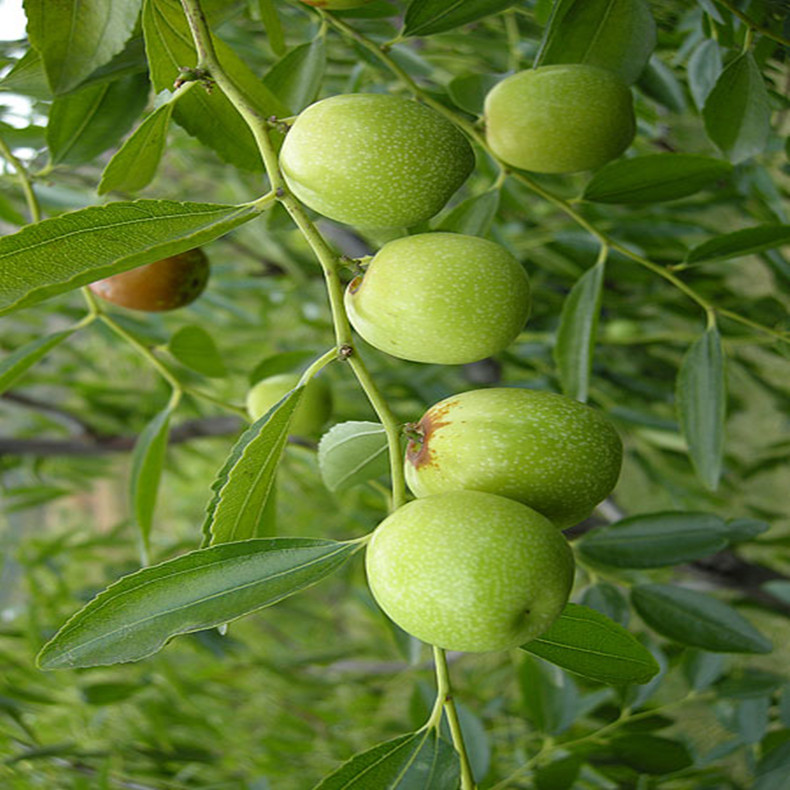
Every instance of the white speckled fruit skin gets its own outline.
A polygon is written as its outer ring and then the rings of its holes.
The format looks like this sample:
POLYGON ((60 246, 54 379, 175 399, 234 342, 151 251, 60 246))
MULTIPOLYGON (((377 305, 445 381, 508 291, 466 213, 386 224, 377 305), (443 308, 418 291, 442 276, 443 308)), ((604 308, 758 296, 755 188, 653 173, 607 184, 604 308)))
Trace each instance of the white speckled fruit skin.
POLYGON ((436 232, 405 237, 385 244, 367 268, 361 283, 353 280, 346 291, 345 302, 350 321, 358 333, 374 347, 403 359, 436 364, 465 364, 496 354, 510 344, 520 332, 529 316, 531 302, 528 276, 517 260, 501 245, 473 236, 436 232))
POLYGON ((547 66, 514 74, 496 85, 488 94, 485 101, 486 138, 493 152, 508 164, 528 171, 546 173, 569 173, 597 168, 619 156, 632 142, 635 132, 633 101, 629 88, 616 74, 601 68, 582 64, 547 66))
POLYGON ((434 110, 410 100, 382 94, 347 94, 322 100, 303 110, 286 136, 280 155, 280 162, 287 184, 297 198, 315 211, 331 219, 361 228, 406 227, 427 219, 437 213, 466 179, 474 166, 474 155, 468 141, 456 127, 434 110))
POLYGON ((618 479, 622 460, 622 443, 613 425, 602 413, 565 396, 519 388, 493 388, 469 391, 441 401, 428 410, 419 423, 426 436, 422 446, 412 441, 407 447, 405 473, 410 490, 418 497, 464 489, 485 491, 518 500, 540 512, 561 529, 583 521, 613 489, 618 479))
POLYGON ((450 650, 481 652, 504 650, 520 645, 542 634, 562 611, 570 593, 574 569, 573 555, 564 537, 547 519, 524 505, 502 497, 477 492, 463 491, 416 500, 398 509, 377 527, 366 550, 366 568, 371 591, 384 612, 401 628, 425 642, 450 650))

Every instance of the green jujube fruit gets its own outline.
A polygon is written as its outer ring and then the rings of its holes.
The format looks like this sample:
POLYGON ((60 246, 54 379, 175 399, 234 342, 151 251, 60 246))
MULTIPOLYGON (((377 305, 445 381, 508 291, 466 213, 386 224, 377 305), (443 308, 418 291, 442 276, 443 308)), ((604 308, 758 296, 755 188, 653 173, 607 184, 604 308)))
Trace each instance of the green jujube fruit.
POLYGON ((465 364, 496 354, 510 344, 523 328, 530 311, 530 286, 525 270, 502 245, 477 237, 452 233, 434 232, 404 237, 385 244, 373 259, 362 276, 355 278, 346 289, 345 303, 352 326, 371 345, 396 357, 413 361, 443 364, 465 364))
POLYGON ((484 491, 518 500, 543 514, 560 529, 581 522, 613 489, 618 479, 622 461, 622 443, 614 427, 604 414, 563 395, 520 388, 493 388, 469 391, 448 398, 432 406, 412 429, 421 438, 408 441, 404 473, 410 489, 418 497, 466 489, 484 491))
POLYGON ((486 97, 484 109, 487 142, 496 156, 514 167, 540 173, 567 173, 595 169, 616 158, 629 146, 636 134, 632 95, 627 85, 614 73, 598 67, 580 64, 546 66, 516 73, 494 86, 486 97))
MULTIPOLYGON (((313 378, 307 383, 300 402, 293 415, 290 427, 290 434, 301 436, 312 436, 318 433, 331 415, 332 407, 331 389, 323 378, 313 378)), ((258 382, 249 390, 246 400, 247 411, 253 421, 260 418, 298 384, 301 377, 297 374, 284 373, 267 377, 258 382)))

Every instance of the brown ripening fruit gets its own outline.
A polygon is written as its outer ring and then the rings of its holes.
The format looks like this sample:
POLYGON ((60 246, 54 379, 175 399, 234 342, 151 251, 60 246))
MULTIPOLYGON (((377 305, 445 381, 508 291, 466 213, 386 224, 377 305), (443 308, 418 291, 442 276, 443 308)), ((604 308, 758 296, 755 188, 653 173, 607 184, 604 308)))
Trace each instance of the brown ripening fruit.
POLYGON ((204 290, 208 281, 210 269, 207 257, 201 249, 194 249, 127 271, 90 284, 90 289, 100 297, 114 304, 131 309, 149 312, 157 312, 177 309, 193 302, 204 290))

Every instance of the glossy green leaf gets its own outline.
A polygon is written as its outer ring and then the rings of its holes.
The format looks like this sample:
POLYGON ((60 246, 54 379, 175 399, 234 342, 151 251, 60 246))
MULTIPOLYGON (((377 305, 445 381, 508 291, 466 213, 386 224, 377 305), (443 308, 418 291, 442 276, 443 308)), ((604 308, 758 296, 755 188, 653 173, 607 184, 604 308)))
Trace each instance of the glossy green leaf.
POLYGON ((666 512, 630 517, 588 533, 577 546, 583 556, 593 561, 616 567, 631 568, 650 568, 668 566, 691 561, 711 554, 724 548, 728 542, 724 521, 713 514, 701 513, 666 512))
POLYGON ((479 236, 485 236, 490 229, 499 207, 500 195, 498 190, 490 190, 478 195, 468 198, 457 205, 448 213, 439 219, 435 226, 436 230, 479 236))
POLYGON ((337 569, 359 548, 359 544, 304 538, 272 538, 230 543, 197 550, 122 578, 97 596, 70 619, 44 647, 37 658, 41 669, 90 667, 138 660, 157 652, 172 637, 221 625, 275 603, 315 583, 337 569))
POLYGON ((557 0, 536 59, 535 66, 568 63, 582 63, 607 69, 616 72, 629 84, 636 81, 646 64, 656 44, 656 27, 648 4, 642 0, 557 0))
POLYGON ((203 532, 214 544, 243 540, 258 536, 269 496, 274 486, 276 473, 287 439, 292 417, 301 400, 304 390, 303 386, 293 390, 246 430, 234 446, 212 486, 214 494, 208 506, 203 532))
POLYGON ((714 652, 768 653, 771 649, 771 643, 731 606, 708 595, 684 588, 661 584, 650 584, 633 587, 631 595, 632 603, 639 614, 648 625, 659 633, 675 641, 714 652))
POLYGON ((612 741, 611 745, 614 753, 627 765, 642 774, 660 775, 672 773, 688 768, 693 764, 693 760, 686 746, 680 742, 666 738, 645 733, 630 733, 616 736, 612 741))
POLYGON ((121 51, 132 32, 140 10, 140 0, 39 0, 25 0, 24 7, 28 22, 28 33, 31 43, 41 55, 52 92, 62 94, 74 89, 92 73, 121 51))
POLYGON ((692 345, 682 361, 677 380, 676 399, 679 420, 683 434, 687 442, 691 459, 698 476, 707 488, 714 491, 718 486, 722 466, 726 409, 726 391, 723 353, 718 329, 713 325, 692 345))
POLYGON ((277 11, 277 6, 274 0, 258 0, 258 7, 261 20, 271 47, 274 54, 280 57, 286 53, 286 46, 283 27, 277 11))
POLYGON ((564 394, 583 402, 587 401, 597 329, 600 312, 605 271, 605 261, 599 261, 582 275, 574 285, 563 303, 559 327, 553 353, 562 388, 564 394))
POLYGON ((355 756, 316 786, 314 790, 427 790, 457 790, 460 777, 460 769, 458 757, 453 748, 433 729, 425 729, 389 740, 355 756))
POLYGON ((351 421, 337 424, 321 437, 318 449, 318 460, 322 479, 329 490, 336 491, 385 475, 389 470, 389 460, 387 438, 384 426, 378 423, 361 421, 351 421))
POLYGON ((447 86, 448 93, 453 102, 461 109, 473 115, 482 115, 483 111, 485 98, 489 91, 502 79, 501 75, 478 73, 455 76, 447 86))
POLYGON ((728 162, 698 155, 676 154, 657 154, 617 160, 606 165, 593 176, 584 191, 583 198, 593 202, 618 204, 653 203, 674 200, 691 195, 723 178, 728 177, 732 172, 732 167, 728 162))
POLYGON ((776 225, 766 224, 740 230, 718 236, 705 242, 690 250, 686 258, 686 263, 692 263, 735 258, 782 246, 790 243, 790 225, 776 225))
POLYGON ((764 80, 751 52, 736 58, 724 69, 706 100, 703 110, 706 131, 711 139, 735 164, 763 152, 768 140, 770 125, 770 103, 764 80))
POLYGON ((604 615, 585 606, 569 603, 554 624, 538 638, 521 646, 521 648, 565 669, 594 680, 615 685, 630 683, 645 683, 658 672, 658 665, 648 650, 630 633, 604 615))
POLYGON ((722 61, 719 43, 712 39, 704 39, 694 51, 689 60, 687 70, 689 88, 695 104, 700 111, 703 107, 722 70, 722 61))
POLYGON ((273 66, 264 77, 264 83, 279 100, 289 109, 291 114, 297 114, 316 99, 322 83, 326 66, 326 50, 324 36, 320 35, 312 41, 293 48, 273 66))
POLYGON ((516 4, 516 0, 411 0, 406 11, 402 36, 426 36, 450 30, 504 10, 516 4))
POLYGON ((0 238, 0 316, 15 309, 31 305, 99 279, 197 247, 218 237, 258 215, 261 210, 252 204, 238 206, 156 200, 139 200, 86 208, 27 226, 15 233, 0 238))
POLYGON ((90 162, 117 142, 130 128, 142 112, 148 100, 149 83, 146 75, 133 75, 114 82, 96 83, 55 99, 51 107, 47 129, 47 138, 52 164, 82 164, 90 162))
POLYGON ((135 192, 147 186, 154 178, 165 147, 169 126, 175 104, 169 101, 156 108, 138 127, 112 158, 104 170, 97 191, 101 195, 113 190, 135 192))
POLYGON ((211 335, 201 327, 196 325, 188 325, 181 328, 173 335, 168 344, 168 350, 181 363, 207 377, 219 378, 227 375, 227 369, 217 346, 211 335))
MULTIPOLYGON (((260 156, 252 134, 243 119, 219 89, 214 88, 210 93, 200 86, 181 99, 174 110, 173 117, 186 131, 217 152, 225 161, 245 169, 258 170, 262 168, 260 156)), ((178 0, 144 0, 142 20, 151 77, 155 91, 171 90, 181 67, 195 67, 197 59, 186 17, 178 0)), ((229 77, 244 93, 251 104, 264 118, 274 115, 282 117, 289 115, 287 109, 230 48, 215 37, 213 41, 219 60, 229 77)))
POLYGON ((130 498, 135 519, 144 544, 148 546, 168 440, 170 419, 173 410, 168 406, 151 420, 141 433, 135 445, 132 455, 130 482, 130 498))
POLYGON ((0 393, 5 392, 30 368, 73 333, 73 328, 40 337, 15 350, 0 361, 0 393))

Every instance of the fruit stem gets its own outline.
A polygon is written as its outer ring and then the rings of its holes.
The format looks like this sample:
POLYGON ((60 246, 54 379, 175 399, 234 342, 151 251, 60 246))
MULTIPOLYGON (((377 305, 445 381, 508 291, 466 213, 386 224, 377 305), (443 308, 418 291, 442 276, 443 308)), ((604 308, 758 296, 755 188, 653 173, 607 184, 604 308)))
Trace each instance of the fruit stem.
POLYGON ((435 723, 435 719, 438 715, 438 710, 443 709, 448 721, 453 744, 459 756, 461 768, 461 790, 475 790, 476 786, 472 771, 452 693, 448 667, 444 650, 438 646, 433 646, 437 684, 437 701, 428 724, 435 723))
POLYGON ((22 163, 13 153, 8 145, 2 137, 0 137, 0 155, 10 163, 15 170, 26 200, 32 223, 36 223, 40 221, 42 217, 40 205, 33 189, 32 182, 30 175, 26 168, 22 163))

